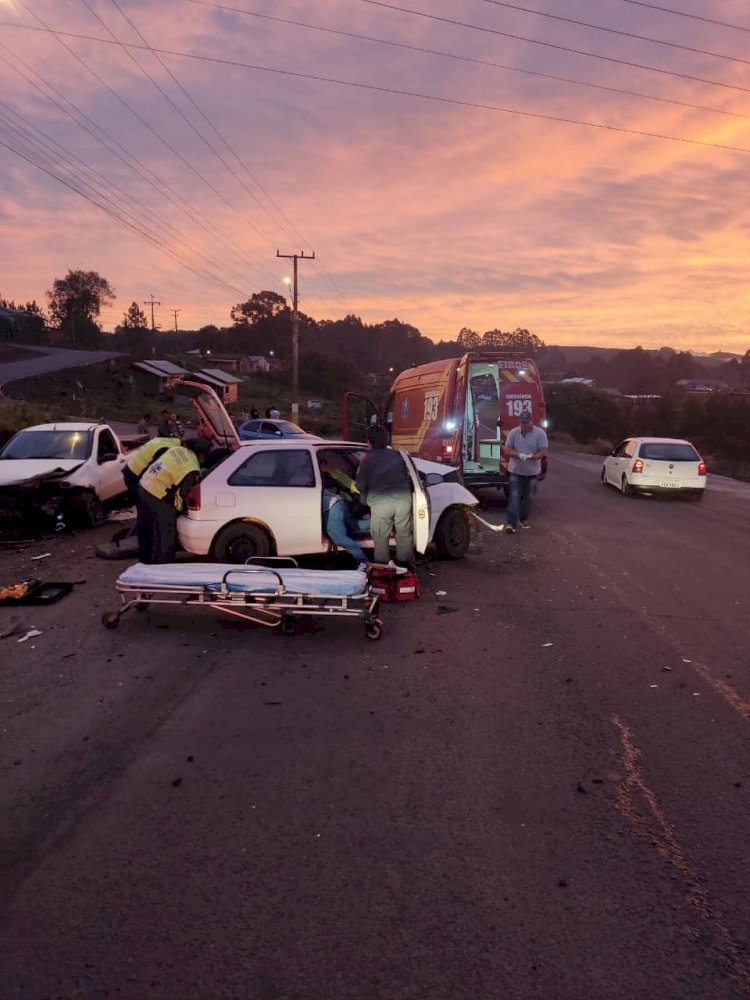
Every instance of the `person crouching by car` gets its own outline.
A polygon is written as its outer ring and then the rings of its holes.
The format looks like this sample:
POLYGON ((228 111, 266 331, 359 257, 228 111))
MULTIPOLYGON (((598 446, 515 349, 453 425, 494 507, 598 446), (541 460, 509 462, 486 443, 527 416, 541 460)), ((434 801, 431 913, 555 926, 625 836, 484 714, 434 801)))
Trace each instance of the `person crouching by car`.
POLYGON ((211 445, 206 439, 197 438, 181 446, 169 448, 142 473, 138 489, 137 528, 139 562, 149 564, 161 564, 174 562, 176 547, 176 527, 178 514, 184 509, 188 490, 200 480, 201 468, 209 456, 211 445))
POLYGON ((334 544, 348 552, 356 562, 358 569, 365 568, 368 564, 365 552, 352 536, 358 531, 368 531, 370 525, 369 518, 357 516, 364 509, 359 502, 358 490, 353 480, 342 471, 334 467, 326 457, 321 457, 320 463, 323 486, 323 512, 325 533, 334 544))
POLYGON ((370 508, 371 518, 371 532, 374 545, 374 563, 386 564, 389 560, 389 538, 393 531, 396 537, 396 563, 413 569, 415 564, 415 551, 413 531, 413 496, 411 479, 400 451, 390 449, 388 432, 383 426, 368 427, 367 439, 372 449, 361 459, 356 478, 356 485, 360 493, 362 502, 370 508))
POLYGON ((128 490, 131 504, 136 505, 138 500, 138 486, 142 475, 148 467, 168 449, 174 447, 178 447, 181 443, 178 437, 154 437, 137 449, 129 456, 123 469, 123 477, 128 490))

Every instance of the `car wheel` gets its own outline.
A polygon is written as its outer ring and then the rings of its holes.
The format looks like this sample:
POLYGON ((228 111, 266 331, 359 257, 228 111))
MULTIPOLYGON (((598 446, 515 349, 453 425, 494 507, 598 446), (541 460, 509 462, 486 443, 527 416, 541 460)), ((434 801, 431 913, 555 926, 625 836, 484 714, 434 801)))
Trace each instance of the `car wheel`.
POLYGON ((73 499, 74 511, 73 520, 79 525, 83 527, 97 527, 103 524, 105 519, 105 514, 103 506, 100 500, 93 492, 88 491, 80 494, 73 499))
POLYGON ((242 564, 255 557, 263 557, 271 554, 272 547, 270 538, 266 531, 257 525, 246 523, 238 523, 229 526, 220 533, 215 545, 215 555, 218 561, 234 564, 242 564))
POLYGON ((623 475, 621 482, 621 492, 623 496, 632 497, 634 496, 634 491, 632 487, 628 481, 626 475, 623 475))
POLYGON ((471 531, 468 517, 465 511, 454 507, 445 512, 440 519, 434 533, 434 541, 439 557, 450 559, 460 559, 465 555, 469 547, 471 539, 471 531))

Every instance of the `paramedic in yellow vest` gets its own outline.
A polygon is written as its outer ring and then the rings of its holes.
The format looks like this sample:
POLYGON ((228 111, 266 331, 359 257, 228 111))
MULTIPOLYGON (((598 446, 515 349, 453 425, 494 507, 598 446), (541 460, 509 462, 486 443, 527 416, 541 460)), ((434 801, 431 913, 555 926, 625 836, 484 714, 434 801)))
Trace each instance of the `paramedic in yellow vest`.
POLYGON ((208 458, 211 445, 206 439, 197 438, 181 446, 169 448, 142 473, 138 490, 137 531, 140 563, 159 564, 174 562, 176 546, 176 526, 178 514, 184 509, 188 490, 200 480, 201 466, 208 458))
POLYGON ((137 504, 139 482, 142 475, 149 466, 164 452, 170 448, 181 445, 180 439, 176 437, 155 437, 133 452, 129 457, 123 470, 124 479, 133 505, 137 504))

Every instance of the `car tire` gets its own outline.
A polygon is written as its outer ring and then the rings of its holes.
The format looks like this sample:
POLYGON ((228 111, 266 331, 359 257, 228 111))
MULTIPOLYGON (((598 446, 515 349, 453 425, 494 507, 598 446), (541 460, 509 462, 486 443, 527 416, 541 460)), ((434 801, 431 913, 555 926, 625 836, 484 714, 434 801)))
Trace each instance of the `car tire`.
POLYGON ((90 527, 95 528, 101 526, 105 520, 105 514, 103 505, 99 498, 92 491, 87 491, 80 494, 73 500, 74 508, 74 521, 79 525, 83 527, 90 527))
POLYGON ((602 485, 608 486, 609 484, 607 476, 605 467, 603 465, 601 472, 601 477, 600 477, 602 485))
POLYGON ((693 502, 698 502, 702 500, 705 494, 705 490, 699 490, 688 494, 688 499, 693 502))
POLYGON ((261 558, 272 554, 273 545, 267 532, 259 525, 241 522, 230 525, 219 534, 214 546, 214 554, 217 561, 233 564, 243 564, 251 558, 261 558))
POLYGON ((621 482, 621 493, 623 496, 632 498, 635 494, 634 490, 628 481, 626 475, 623 474, 621 482))
POLYGON ((434 534, 434 542, 438 555, 442 558, 454 560, 462 558, 468 550, 471 542, 471 529, 467 513, 459 508, 453 508, 444 512, 437 525, 434 534))

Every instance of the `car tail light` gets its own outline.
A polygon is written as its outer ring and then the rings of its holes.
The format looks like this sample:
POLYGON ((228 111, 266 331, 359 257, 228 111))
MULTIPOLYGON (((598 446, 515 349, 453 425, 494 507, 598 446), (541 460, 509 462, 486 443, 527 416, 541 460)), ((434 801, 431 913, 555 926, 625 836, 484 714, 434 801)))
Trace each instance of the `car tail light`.
POLYGON ((199 483, 190 488, 187 494, 187 509, 193 511, 199 511, 201 508, 201 487, 199 483))
POLYGON ((637 458, 633 463, 631 471, 633 473, 643 473, 644 464, 643 460, 637 458))
POLYGON ((707 473, 707 467, 704 462, 700 462, 698 466, 698 476, 705 476, 707 473))

